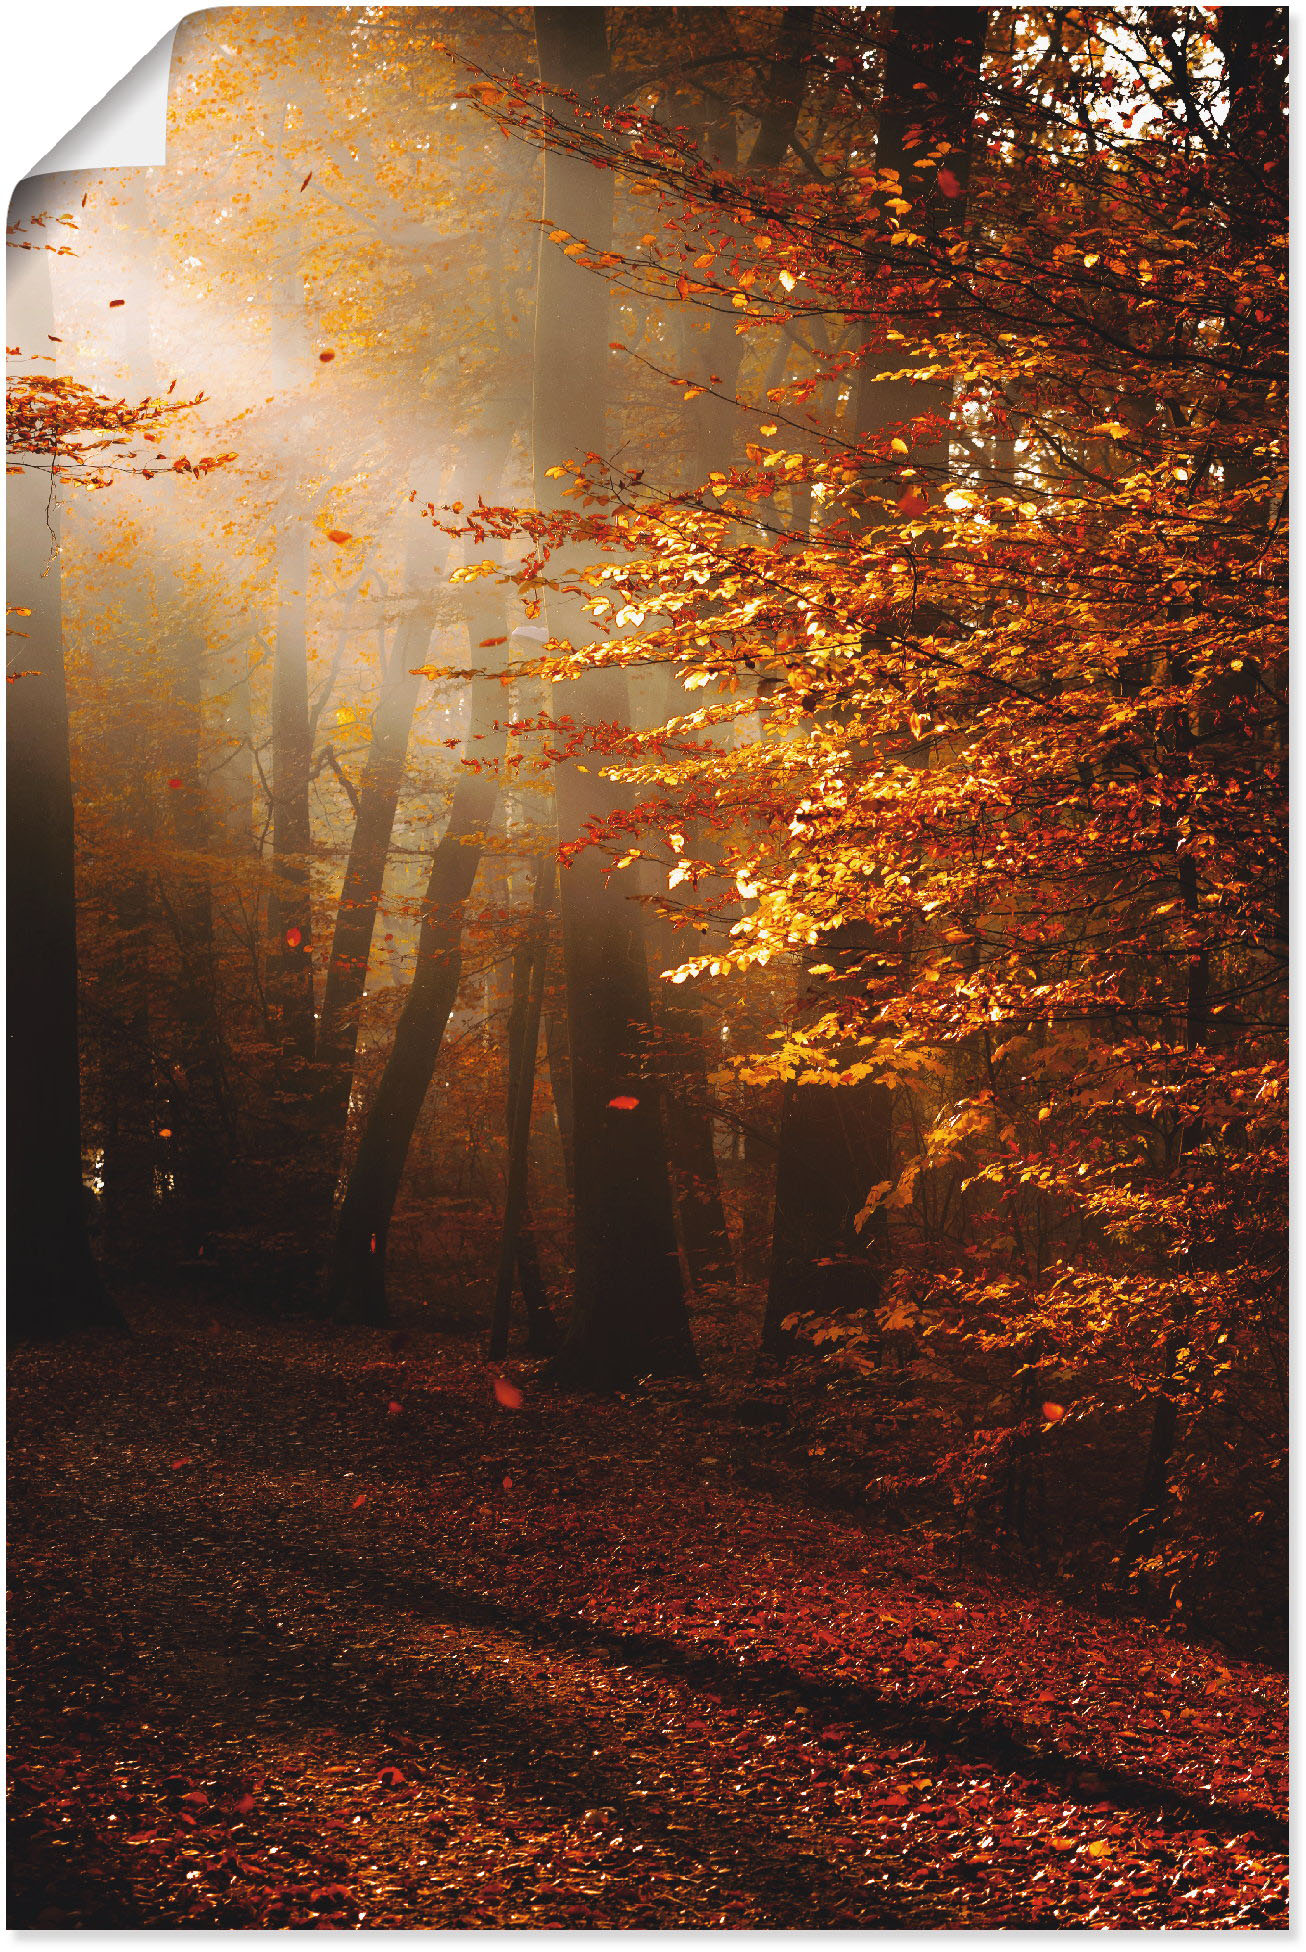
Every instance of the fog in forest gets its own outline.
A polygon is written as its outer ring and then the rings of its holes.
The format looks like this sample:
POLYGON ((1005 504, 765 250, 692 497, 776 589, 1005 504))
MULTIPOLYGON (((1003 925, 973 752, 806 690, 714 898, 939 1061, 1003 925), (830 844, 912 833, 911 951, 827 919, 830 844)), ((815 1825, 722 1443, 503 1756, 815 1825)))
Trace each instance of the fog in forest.
MULTIPOLYGON (((236 1613, 277 1581, 279 1526, 342 1525, 359 1604, 412 1571, 416 1478, 437 1458, 438 1539, 467 1538, 481 1606, 579 1607, 594 1632, 677 1635, 684 1552, 720 1629, 734 1578, 746 1621, 829 1717, 834 1748, 908 1704, 927 1747, 930 1673, 994 1769, 989 1693, 1014 1702, 1040 1665, 1011 1623, 1036 1592, 1041 1635, 1117 1676, 1053 1768, 1070 1668, 1025 1707, 1010 1755, 1069 1794, 1185 1798, 1198 1780, 1255 1821, 1257 1867, 1201 1864, 1178 1893, 1151 1833, 1108 1895, 1114 1828, 1085 1870, 1027 1789, 997 1789, 1063 1860, 989 1884, 965 1856, 943 1907, 844 1864, 867 1814, 844 1789, 833 1865, 751 1888, 769 1849, 729 1832, 746 1899, 607 1897, 549 1924, 1273 1923, 1277 1809, 1263 1765, 1286 1620, 1286 33, 1282 9, 570 8, 209 8, 182 21, 171 58, 167 166, 29 178, 9 210, 9 1335, 19 1348, 24 1484, 46 1484, 50 1406, 66 1389, 81 1467, 164 1472, 181 1536, 205 1431, 226 1415, 258 1469, 220 1494, 260 1561, 221 1634, 233 1730, 255 1725, 236 1613), (1164 1757, 1131 1690, 1163 1634, 1172 1695, 1201 1709, 1164 1757), (1202 1636, 1240 1667, 1238 1721, 1209 1721, 1229 1676, 1202 1636), (896 1595, 869 1626, 858 1611, 881 1562, 896 1595)), ((327 1880, 238 1899, 236 1924, 299 1923, 339 1890, 369 1923, 521 1923, 536 1917, 506 1873, 490 1914, 327 1880)), ((161 1858, 110 1918, 41 1866, 24 1869, 24 1923, 216 1922, 177 1906, 161 1858)), ((155 1583, 162 1544, 144 1520, 109 1566, 122 1618, 155 1583)), ((222 1802, 264 1765, 228 1758, 179 1794, 222 1802)), ((448 1566, 455 1631, 507 1632, 506 1615, 473 1615, 448 1566)), ((421 1775, 367 1754, 368 1779, 421 1800, 421 1775)), ((586 1777, 588 1816, 622 1800, 586 1777)))

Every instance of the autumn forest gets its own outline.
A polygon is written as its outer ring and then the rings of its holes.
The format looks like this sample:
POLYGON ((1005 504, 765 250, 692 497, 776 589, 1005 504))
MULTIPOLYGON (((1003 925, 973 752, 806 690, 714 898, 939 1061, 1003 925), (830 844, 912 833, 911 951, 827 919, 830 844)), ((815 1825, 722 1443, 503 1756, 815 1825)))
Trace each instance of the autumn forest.
POLYGON ((7 689, 10 1926, 49 1929, 949 1929, 1286 1927, 1287 1229, 1287 9, 1248 6, 970 7, 213 7, 182 21, 171 57, 167 166, 28 177, 9 213, 7 689))

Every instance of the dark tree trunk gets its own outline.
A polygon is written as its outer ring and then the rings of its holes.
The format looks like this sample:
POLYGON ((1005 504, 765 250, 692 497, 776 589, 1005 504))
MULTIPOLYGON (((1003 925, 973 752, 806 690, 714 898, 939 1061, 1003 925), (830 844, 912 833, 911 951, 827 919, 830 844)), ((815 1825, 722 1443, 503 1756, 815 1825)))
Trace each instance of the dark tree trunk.
POLYGON ((570 1052, 565 1009, 565 996, 555 1001, 547 1001, 544 1009, 545 1047, 550 1089, 562 1152, 566 1187, 569 1200, 574 1201, 574 1123, 572 1097, 570 1052))
MULTIPOLYGON (((660 1068, 665 1082, 663 1109, 675 1191, 680 1238, 691 1287, 697 1293, 734 1281, 736 1271, 729 1227, 725 1213, 714 1141, 714 1122, 710 1106, 702 1006, 690 985, 658 984, 656 1006, 659 1029, 660 1068)), ((664 966, 672 967, 686 956, 684 937, 668 926, 657 932, 664 966)))
POLYGON ((311 842, 309 805, 311 752, 307 666, 307 586, 309 566, 309 532, 303 521, 294 521, 280 534, 277 558, 278 597, 274 657, 272 732, 273 893, 269 905, 269 953, 267 987, 289 1075, 303 1085, 303 1069, 313 1060, 315 1041, 311 895, 309 867, 311 842))
MULTIPOLYGON (((122 1325, 107 1296, 90 1245, 83 1183, 78 1018, 74 822, 62 636, 58 491, 51 486, 50 456, 11 454, 7 501, 8 603, 18 614, 8 641, 7 697, 8 1049, 8 1332, 11 1340, 52 1336, 88 1327, 122 1325)), ((9 329, 22 348, 47 352, 53 322, 47 253, 37 248, 12 253, 9 329)), ((40 197, 50 178, 25 181, 9 210, 11 225, 41 211, 40 197)))
POLYGON ((412 670, 422 662, 431 633, 430 613, 419 599, 416 608, 399 624, 376 710, 327 969, 317 1044, 320 1098, 318 1130, 323 1186, 334 1192, 345 1132, 358 1038, 360 1011, 413 718, 422 681, 412 670))
MULTIPOLYGON (((614 1388, 644 1373, 691 1373, 696 1369, 679 1267, 666 1154, 656 1090, 646 1073, 650 1005, 647 964, 638 910, 605 875, 603 858, 592 848, 582 848, 560 874, 560 900, 567 989, 574 1133, 575 1287, 572 1320, 553 1372, 558 1380, 583 1387, 614 1388)), ((605 448, 604 383, 609 337, 607 284, 546 243, 541 250, 537 303, 533 412, 536 501, 542 508, 568 508, 546 471, 560 461, 605 448)), ((601 94, 608 75, 607 21, 601 8, 539 8, 535 15, 541 77, 545 85, 590 98, 601 94)), ((612 237, 612 174, 550 148, 545 154, 545 218, 603 249, 612 237)), ((571 763, 561 763, 555 781, 560 841, 574 843, 620 802, 612 789, 571 763)), ((594 671, 576 684, 571 713, 580 724, 628 723, 627 687, 620 673, 594 671)), ((584 640, 584 611, 551 596, 547 615, 552 636, 584 640)))
POLYGON ((538 1042, 548 958, 548 916, 552 905, 556 871, 552 859, 537 866, 530 936, 514 955, 512 1004, 509 1015, 508 1150, 506 1193, 489 1349, 495 1359, 507 1354, 514 1267, 519 1270, 528 1322, 528 1341, 533 1353, 551 1353, 554 1327, 539 1278, 533 1236, 523 1262, 521 1248, 528 1212, 529 1142, 532 1118, 538 1042))
POLYGON ((502 694, 495 678, 475 679, 463 770, 456 784, 446 830, 433 858, 423 904, 415 973, 396 1028, 395 1039, 361 1132, 337 1225, 328 1291, 330 1309, 343 1318, 378 1324, 388 1319, 385 1273, 388 1232, 412 1137, 434 1071, 461 977, 463 907, 471 891, 481 857, 483 835, 492 818, 498 791, 498 765, 505 741, 501 726, 502 694))
MULTIPOLYGON (((877 1303, 888 1232, 882 1212, 859 1234, 852 1223, 872 1186, 890 1177, 892 1165, 892 1093, 869 1080, 845 1087, 787 1081, 782 1102, 771 1275, 762 1338, 763 1351, 782 1358, 793 1346, 782 1322, 791 1314, 868 1309, 877 1303)), ((877 166, 897 170, 907 184, 912 157, 941 137, 954 145, 948 161, 964 192, 967 170, 967 150, 987 23, 985 10, 923 8, 889 13, 883 101, 876 150, 877 166)), ((928 415, 948 419, 952 398, 948 386, 904 380, 874 383, 864 365, 857 386, 855 433, 860 437, 928 415)), ((861 958, 886 951, 863 925, 854 921, 825 936, 809 959, 845 966, 845 980, 857 983, 861 958)), ((916 444, 911 457, 919 479, 947 475, 947 438, 931 445, 916 444)), ((886 522, 884 508, 866 496, 848 511, 862 537, 886 522)), ((922 205, 912 222, 929 229, 937 219, 960 223, 965 201, 954 197, 943 211, 922 205)), ((821 1004, 828 1008, 837 994, 834 984, 821 991, 821 1004)), ((881 654, 870 632, 864 647, 870 659, 881 654)), ((802 1008, 817 1007, 809 993, 802 1008)))
POLYGON ((209 816, 201 774, 200 727, 203 639, 196 621, 189 611, 183 578, 168 570, 158 581, 156 600, 172 693, 163 759, 168 784, 165 803, 169 842, 169 871, 158 876, 158 900, 176 957, 171 1000, 187 1097, 173 1142, 179 1173, 187 1251, 199 1245, 214 1223, 236 1140, 228 1072, 228 1057, 219 1014, 213 928, 209 816))

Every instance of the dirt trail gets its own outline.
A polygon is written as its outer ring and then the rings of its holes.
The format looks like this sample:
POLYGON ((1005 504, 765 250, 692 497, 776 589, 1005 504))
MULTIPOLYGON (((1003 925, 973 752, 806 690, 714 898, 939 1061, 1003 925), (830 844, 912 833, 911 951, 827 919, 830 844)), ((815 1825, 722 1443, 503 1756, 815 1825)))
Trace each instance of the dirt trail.
POLYGON ((11 1371, 11 1926, 675 1927, 1248 1926, 1284 1923, 1283 1687, 1272 1671, 941 1566, 931 1543, 873 1534, 774 1502, 735 1484, 718 1408, 685 1395, 596 1406, 530 1392, 521 1411, 504 1411, 467 1352, 423 1344, 397 1357, 385 1337, 223 1323, 220 1333, 153 1322, 134 1338, 20 1353, 11 1371))

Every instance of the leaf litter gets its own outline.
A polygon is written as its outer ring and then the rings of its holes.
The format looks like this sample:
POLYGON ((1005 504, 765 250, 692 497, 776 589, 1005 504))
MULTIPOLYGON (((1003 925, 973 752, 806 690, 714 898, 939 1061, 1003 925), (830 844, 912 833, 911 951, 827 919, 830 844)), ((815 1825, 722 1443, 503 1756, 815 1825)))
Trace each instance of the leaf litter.
POLYGON ((371 1332, 224 1321, 222 1337, 150 1316, 130 1342, 84 1341, 18 1353, 11 1361, 11 1926, 111 1928, 1251 1928, 1286 1924, 1286 1702, 1281 1674, 1137 1620, 1102 1618, 998 1576, 957 1567, 939 1539, 858 1525, 743 1484, 711 1392, 674 1386, 600 1403, 496 1378, 464 1346, 419 1335, 403 1354, 371 1332))

